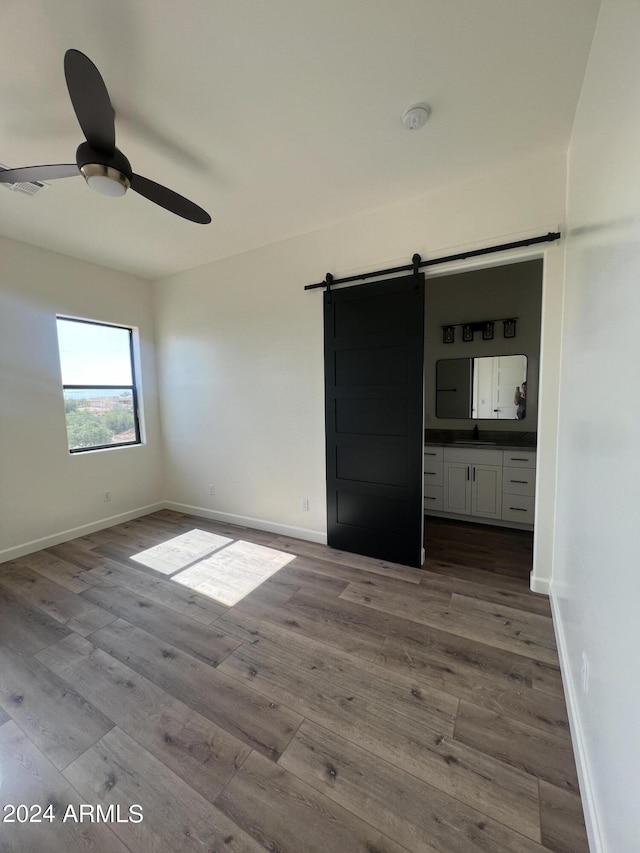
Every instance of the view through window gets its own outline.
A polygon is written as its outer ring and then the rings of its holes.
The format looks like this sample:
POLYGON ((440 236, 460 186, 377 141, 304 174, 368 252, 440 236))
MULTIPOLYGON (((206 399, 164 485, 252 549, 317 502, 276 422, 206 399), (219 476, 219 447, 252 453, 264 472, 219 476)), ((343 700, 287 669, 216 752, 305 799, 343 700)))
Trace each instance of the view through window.
POLYGON ((85 320, 57 317, 57 326, 69 451, 73 453, 78 452, 141 443, 133 355, 133 329, 85 320))

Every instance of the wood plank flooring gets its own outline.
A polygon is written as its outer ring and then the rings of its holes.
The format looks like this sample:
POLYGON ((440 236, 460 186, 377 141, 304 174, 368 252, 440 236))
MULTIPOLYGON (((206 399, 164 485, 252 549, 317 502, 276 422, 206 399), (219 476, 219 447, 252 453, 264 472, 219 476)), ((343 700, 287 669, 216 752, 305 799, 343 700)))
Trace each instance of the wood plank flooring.
POLYGON ((527 590, 532 546, 529 533, 435 519, 426 520, 427 561, 421 571, 335 550, 319 545, 167 511, 163 511, 0 565, 0 804, 50 807, 51 821, 1 824, 1 853, 206 851, 210 853, 540 853, 586 853, 588 849, 548 600, 527 590), (265 546, 295 558, 231 608, 175 581, 173 576, 202 555, 180 548, 194 529, 229 540, 265 546), (171 541, 170 563, 153 569, 134 559, 138 553, 171 541), (108 820, 76 822, 81 804, 90 805, 108 820), (143 821, 128 820, 133 803, 142 807, 143 821))

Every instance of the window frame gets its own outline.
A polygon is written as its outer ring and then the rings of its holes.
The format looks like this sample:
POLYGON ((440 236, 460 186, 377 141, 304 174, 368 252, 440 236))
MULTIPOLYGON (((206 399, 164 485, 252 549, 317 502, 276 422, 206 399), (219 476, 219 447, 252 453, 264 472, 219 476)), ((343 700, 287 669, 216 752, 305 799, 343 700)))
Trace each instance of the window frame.
MULTIPOLYGON (((128 332, 129 353, 131 372, 132 385, 119 384, 115 385, 95 384, 90 385, 82 384, 66 384, 62 381, 63 401, 65 401, 64 392, 68 390, 116 390, 120 389, 132 391, 132 399, 135 437, 134 441, 120 442, 116 444, 95 445, 88 447, 73 448, 68 447, 69 441, 68 430, 67 434, 67 449, 70 454, 75 454, 91 452, 98 450, 113 450, 124 447, 143 445, 139 413, 139 402, 135 364, 134 341, 134 328, 115 323, 71 317, 63 315, 56 315, 56 329, 58 321, 72 322, 81 324, 121 329, 128 332)), ((60 359, 60 343, 58 338, 58 353, 60 359)), ((65 431, 67 426, 65 413, 65 431)))

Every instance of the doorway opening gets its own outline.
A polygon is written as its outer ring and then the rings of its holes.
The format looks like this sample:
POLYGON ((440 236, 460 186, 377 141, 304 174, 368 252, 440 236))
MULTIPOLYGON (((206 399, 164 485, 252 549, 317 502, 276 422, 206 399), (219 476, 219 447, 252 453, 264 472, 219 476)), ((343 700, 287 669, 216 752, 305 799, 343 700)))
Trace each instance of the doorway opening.
POLYGON ((512 570, 527 580, 533 567, 534 520, 543 272, 543 257, 430 277, 425 283, 425 488, 425 568, 431 560, 481 567, 491 572, 502 565, 501 574, 512 570), (490 334, 463 334, 465 328, 490 328, 490 334))

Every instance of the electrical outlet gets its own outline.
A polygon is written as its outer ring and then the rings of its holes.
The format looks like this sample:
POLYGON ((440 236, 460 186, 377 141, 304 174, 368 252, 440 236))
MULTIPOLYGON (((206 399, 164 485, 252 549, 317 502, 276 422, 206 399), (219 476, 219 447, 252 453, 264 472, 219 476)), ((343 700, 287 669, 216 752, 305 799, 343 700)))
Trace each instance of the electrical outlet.
POLYGON ((211 496, 215 495, 215 487, 213 484, 209 484, 208 487, 208 492, 211 496))
POLYGON ((302 498, 300 503, 300 507, 302 511, 309 511, 309 500, 305 498, 302 498))
POLYGON ((111 491, 104 490, 103 495, 103 501, 105 502, 109 502, 112 500, 112 496, 111 491))
POLYGON ((587 655, 585 652, 583 652, 581 662, 581 680, 582 690, 584 694, 588 694, 589 680, 589 663, 587 655))

